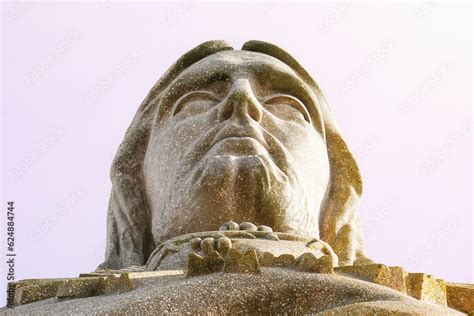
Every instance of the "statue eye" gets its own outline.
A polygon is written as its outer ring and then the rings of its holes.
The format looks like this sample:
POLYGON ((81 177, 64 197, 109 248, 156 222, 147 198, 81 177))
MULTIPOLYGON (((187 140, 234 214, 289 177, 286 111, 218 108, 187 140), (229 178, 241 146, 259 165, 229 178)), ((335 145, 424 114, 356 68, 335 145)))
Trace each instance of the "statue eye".
POLYGON ((288 120, 304 120, 311 124, 311 120, 308 112, 304 104, 298 99, 292 96, 291 95, 280 95, 272 96, 263 102, 266 106, 267 110, 273 114, 281 119, 288 120))
POLYGON ((211 93, 206 91, 192 91, 179 98, 174 107, 173 116, 181 112, 187 112, 191 114, 198 114, 208 110, 211 107, 221 101, 211 93))

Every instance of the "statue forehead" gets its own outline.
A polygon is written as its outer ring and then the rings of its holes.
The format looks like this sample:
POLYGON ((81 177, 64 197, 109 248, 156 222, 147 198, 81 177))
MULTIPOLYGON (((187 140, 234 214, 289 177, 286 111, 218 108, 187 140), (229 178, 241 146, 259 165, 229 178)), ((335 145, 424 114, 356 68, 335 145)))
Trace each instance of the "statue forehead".
POLYGON ((227 51, 219 52, 206 57, 191 66, 181 74, 186 76, 202 74, 211 76, 217 71, 221 73, 227 74, 230 76, 235 75, 235 76, 248 74, 253 75, 257 75, 264 72, 275 72, 293 76, 299 78, 295 71, 287 65, 274 57, 260 53, 248 51, 236 50, 229 50, 227 51))

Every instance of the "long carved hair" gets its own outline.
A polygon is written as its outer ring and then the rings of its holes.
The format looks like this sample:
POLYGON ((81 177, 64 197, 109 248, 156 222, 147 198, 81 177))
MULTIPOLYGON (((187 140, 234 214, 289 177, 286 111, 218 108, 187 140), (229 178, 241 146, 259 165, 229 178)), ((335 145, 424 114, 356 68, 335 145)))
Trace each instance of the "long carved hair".
MULTIPOLYGON (((208 41, 197 46, 180 57, 156 83, 140 106, 115 156, 111 170, 112 189, 107 216, 107 234, 105 262, 98 267, 118 269, 134 265, 144 265, 156 246, 151 233, 151 216, 143 193, 142 166, 148 144, 152 121, 162 93, 171 82, 184 70, 200 60, 210 55, 233 48, 224 41, 208 41)), ((243 45, 242 50, 265 54, 273 57, 290 66, 312 89, 318 100, 323 119, 326 142, 330 165, 330 182, 320 210, 313 210, 319 213, 319 222, 320 238, 332 246, 339 258, 339 265, 348 265, 367 261, 363 251, 362 233, 358 213, 359 200, 362 193, 362 181, 357 163, 337 128, 335 120, 324 96, 315 81, 299 63, 284 50, 272 44, 260 41, 248 41, 243 45)))

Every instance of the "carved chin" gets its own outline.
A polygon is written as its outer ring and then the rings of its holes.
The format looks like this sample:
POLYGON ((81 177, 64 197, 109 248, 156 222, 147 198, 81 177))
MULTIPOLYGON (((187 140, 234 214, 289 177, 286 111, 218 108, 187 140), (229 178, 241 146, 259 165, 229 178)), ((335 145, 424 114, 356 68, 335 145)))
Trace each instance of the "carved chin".
POLYGON ((193 172, 192 183, 198 183, 200 188, 216 192, 221 188, 231 189, 236 194, 243 195, 247 194, 247 198, 252 198, 252 195, 269 193, 278 187, 286 186, 290 184, 289 178, 279 169, 268 155, 260 154, 256 155, 246 155, 242 156, 226 155, 218 155, 206 157, 193 172))
POLYGON ((271 226, 275 231, 297 233, 304 231, 306 227, 313 226, 315 219, 299 218, 307 213, 307 202, 306 197, 296 178, 291 175, 284 174, 268 155, 207 155, 194 166, 186 177, 179 178, 174 187, 179 189, 172 192, 167 204, 155 219, 160 229, 154 232, 154 236, 159 242, 178 235, 193 232, 216 230, 222 223, 232 220, 240 223, 246 221, 261 225, 271 226))
POLYGON ((221 221, 233 220, 238 221, 250 221, 275 227, 284 222, 288 210, 298 204, 304 204, 303 199, 294 200, 295 196, 302 197, 296 191, 292 184, 291 175, 286 175, 276 165, 268 155, 243 155, 239 156, 229 155, 206 156, 193 170, 183 187, 187 188, 185 196, 182 196, 180 205, 191 203, 195 211, 192 216, 199 217, 198 213, 202 211, 206 214, 209 209, 220 210, 212 217, 219 217, 221 221))

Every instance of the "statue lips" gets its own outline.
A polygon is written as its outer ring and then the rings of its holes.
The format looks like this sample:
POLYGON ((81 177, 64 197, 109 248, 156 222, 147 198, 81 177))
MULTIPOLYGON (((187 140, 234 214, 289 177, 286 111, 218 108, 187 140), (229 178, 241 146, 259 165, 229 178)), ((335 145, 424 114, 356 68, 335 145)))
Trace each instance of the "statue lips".
POLYGON ((258 124, 250 121, 245 124, 225 123, 216 126, 194 143, 183 156, 181 165, 178 170, 176 180, 181 179, 189 183, 195 183, 200 177, 207 163, 205 158, 232 156, 236 158, 253 158, 252 161, 259 161, 269 166, 277 178, 279 182, 290 182, 293 187, 295 185, 297 176, 293 167, 290 162, 292 160, 290 155, 283 144, 273 135, 258 124), (231 152, 226 152, 217 153, 224 148, 214 148, 223 145, 228 145, 233 148, 238 144, 248 151, 243 153, 231 152), (225 140, 230 140, 228 144, 222 144, 225 140), (254 152, 259 149, 261 152, 254 152))
POLYGON ((234 143, 229 146, 223 146, 226 147, 224 154, 231 154, 237 156, 259 155, 264 154, 269 154, 268 146, 261 134, 257 129, 247 126, 240 127, 231 125, 233 126, 226 127, 219 132, 217 134, 211 144, 209 150, 224 141, 230 141, 234 143), (262 153, 262 146, 265 151, 266 152, 262 153))
MULTIPOLYGON (((249 124, 241 125, 230 124, 221 128, 219 131, 212 131, 214 136, 205 148, 205 152, 202 157, 206 157, 212 160, 216 158, 221 159, 228 156, 231 160, 238 159, 244 159, 254 165, 263 165, 268 179, 268 173, 274 175, 276 181, 281 182, 289 182, 294 184, 297 176, 289 162, 292 159, 282 143, 269 132, 253 122, 249 122, 249 124)), ((198 179, 203 170, 199 167, 199 171, 194 175, 193 179, 198 179)))

